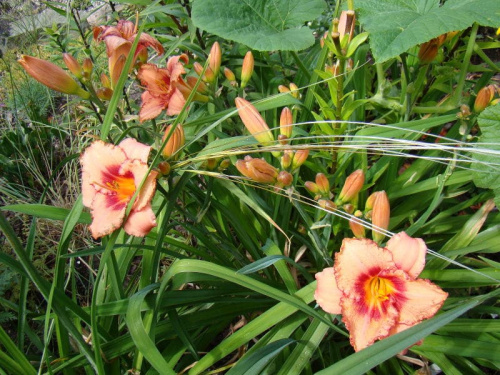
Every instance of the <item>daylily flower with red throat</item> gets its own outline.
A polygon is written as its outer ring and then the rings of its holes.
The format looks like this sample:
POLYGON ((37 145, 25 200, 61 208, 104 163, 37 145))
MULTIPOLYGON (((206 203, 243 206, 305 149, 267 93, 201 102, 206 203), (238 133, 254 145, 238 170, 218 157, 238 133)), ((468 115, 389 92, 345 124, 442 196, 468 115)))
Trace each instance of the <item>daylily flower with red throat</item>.
POLYGON ((184 96, 179 88, 180 86, 185 84, 181 77, 181 75, 186 73, 183 63, 187 63, 189 60, 186 54, 176 56, 172 56, 168 60, 166 68, 159 68, 153 64, 145 64, 141 66, 137 76, 146 90, 141 96, 142 102, 139 117, 141 123, 159 116, 162 110, 166 109, 169 116, 176 115, 180 113, 186 101, 184 96))
POLYGON ((342 319, 350 333, 350 341, 356 352, 362 350, 376 341, 402 331, 418 323, 435 315, 449 295, 430 281, 417 278, 425 266, 426 245, 422 239, 412 238, 402 232, 389 239, 386 248, 379 248, 376 243, 368 239, 344 239, 340 252, 336 254, 334 267, 327 268, 316 274, 317 286, 315 297, 318 304, 328 313, 344 315, 342 319))
MULTIPOLYGON (((93 31, 95 40, 104 41, 106 44, 106 48, 109 61, 109 70, 111 78, 112 86, 114 88, 123 69, 124 63, 131 49, 133 43, 137 35, 137 25, 130 21, 124 20, 120 20, 116 26, 96 26, 93 31)), ((139 56, 142 60, 147 59, 147 47, 152 47, 160 55, 164 53, 164 49, 159 41, 146 33, 142 33, 139 37, 139 42, 134 54, 134 59, 130 69, 132 69, 139 56)))
POLYGON ((127 138, 117 146, 99 141, 93 142, 91 146, 86 149, 80 160, 82 168, 82 186, 83 204, 91 209, 92 222, 89 228, 94 238, 98 238, 111 233, 120 227, 125 220, 124 229, 127 234, 141 237, 146 235, 156 224, 155 216, 151 207, 151 200, 155 191, 157 172, 153 171, 146 176, 148 170, 147 160, 151 147, 140 143, 131 138, 127 138), (145 181, 133 204, 131 211, 125 221, 126 208, 136 191, 139 185, 145 177, 145 181))

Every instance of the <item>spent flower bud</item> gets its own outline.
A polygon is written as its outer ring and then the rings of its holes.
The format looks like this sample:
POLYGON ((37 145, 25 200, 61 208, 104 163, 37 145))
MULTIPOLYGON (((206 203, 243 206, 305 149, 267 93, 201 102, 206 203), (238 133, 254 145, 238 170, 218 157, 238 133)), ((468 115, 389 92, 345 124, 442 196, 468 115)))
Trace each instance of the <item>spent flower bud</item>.
POLYGON ((262 159, 253 158, 249 156, 245 156, 244 160, 238 160, 235 165, 239 172, 243 175, 257 182, 273 184, 277 182, 278 170, 262 159))

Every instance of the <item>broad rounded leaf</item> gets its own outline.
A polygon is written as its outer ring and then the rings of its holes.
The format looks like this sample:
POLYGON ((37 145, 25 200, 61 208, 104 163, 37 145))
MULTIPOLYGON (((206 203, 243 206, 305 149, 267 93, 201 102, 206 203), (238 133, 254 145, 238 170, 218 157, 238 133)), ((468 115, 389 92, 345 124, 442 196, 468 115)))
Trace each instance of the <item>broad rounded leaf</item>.
POLYGON ((244 44, 253 49, 262 51, 281 50, 289 50, 296 51, 304 49, 314 44, 314 37, 311 29, 303 26, 305 22, 312 20, 320 16, 325 9, 325 0, 227 0, 223 1, 217 0, 196 0, 193 5, 192 14, 193 23, 200 28, 224 38, 244 44))
POLYGON ((448 0, 443 6, 439 6, 440 0, 356 0, 355 5, 359 8, 360 22, 365 29, 370 32, 370 44, 376 62, 382 62, 399 55, 415 45, 420 44, 447 32, 466 29, 475 23, 485 26, 498 27, 500 23, 499 0, 448 0))
POLYGON ((478 117, 478 123, 482 134, 476 145, 478 152, 473 154, 475 161, 472 165, 473 171, 473 180, 476 186, 483 188, 488 188, 493 189, 495 196, 495 205, 500 208, 500 167, 499 163, 500 159, 500 104, 486 108, 478 117))

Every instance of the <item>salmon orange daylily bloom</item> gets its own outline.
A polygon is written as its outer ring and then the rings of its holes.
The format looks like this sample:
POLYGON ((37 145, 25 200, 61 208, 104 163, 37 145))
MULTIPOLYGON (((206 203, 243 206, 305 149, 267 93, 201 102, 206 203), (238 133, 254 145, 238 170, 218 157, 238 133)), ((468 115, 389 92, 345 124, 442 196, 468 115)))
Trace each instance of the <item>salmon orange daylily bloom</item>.
POLYGON ((131 138, 127 138, 117 146, 105 143, 101 141, 96 141, 85 150, 80 160, 82 168, 82 186, 83 204, 91 209, 92 219, 90 230, 95 239, 111 233, 121 226, 125 220, 124 227, 126 233, 136 236, 145 236, 157 224, 150 203, 155 190, 157 172, 153 171, 146 176, 148 170, 147 160, 151 147, 140 143, 131 138), (125 215, 127 206, 142 181, 146 177, 146 179, 138 195, 126 220, 125 215))
POLYGON ((146 91, 141 95, 142 103, 139 115, 140 122, 156 118, 166 108, 168 116, 175 115, 180 113, 186 101, 184 96, 179 88, 184 82, 180 76, 186 73, 183 64, 188 62, 188 56, 183 54, 178 56, 173 56, 169 58, 166 68, 159 68, 153 64, 146 64, 142 65, 138 73, 138 77, 146 91))
MULTIPOLYGON (((132 45, 137 35, 137 25, 130 21, 124 20, 120 20, 116 26, 99 26, 94 28, 94 39, 105 42, 109 63, 109 72, 111 77, 112 87, 114 88, 118 80, 127 57, 130 52, 132 45)), ((139 37, 139 42, 134 54, 134 59, 130 69, 132 69, 137 59, 141 57, 141 60, 147 59, 147 47, 152 47, 160 55, 164 53, 164 49, 158 40, 146 33, 142 33, 139 37)))
POLYGON ((350 333, 350 341, 356 351, 362 350, 376 341, 402 331, 436 314, 447 297, 447 293, 428 280, 417 278, 425 266, 426 245, 423 240, 411 238, 406 233, 402 232, 390 238, 386 248, 379 248, 376 243, 368 239, 344 239, 340 252, 335 255, 335 266, 316 274, 317 284, 315 299, 324 311, 334 314, 343 314, 342 319, 350 333))

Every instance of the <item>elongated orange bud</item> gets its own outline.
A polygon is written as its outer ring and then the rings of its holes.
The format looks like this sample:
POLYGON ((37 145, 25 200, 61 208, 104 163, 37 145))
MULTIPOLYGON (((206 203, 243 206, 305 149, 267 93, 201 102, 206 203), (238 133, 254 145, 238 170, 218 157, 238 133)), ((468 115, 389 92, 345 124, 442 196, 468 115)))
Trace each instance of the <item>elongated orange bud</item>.
POLYGON ((311 181, 306 181, 304 184, 305 188, 310 192, 316 196, 317 194, 319 198, 319 188, 317 184, 311 181))
POLYGON ((274 139, 273 135, 268 126, 260 114, 257 110, 251 103, 244 99, 240 98, 235 99, 236 106, 239 111, 239 115, 243 123, 250 133, 263 145, 269 145, 274 143, 274 139))
POLYGON ((83 71, 82 67, 78 61, 71 55, 67 53, 63 53, 63 60, 66 66, 70 71, 73 75, 80 79, 83 77, 83 71))
MULTIPOLYGON (((197 88, 197 92, 198 92, 203 94, 208 92, 208 88, 206 84, 202 81, 201 80, 197 88)), ((191 88, 195 87, 196 84, 198 80, 196 77, 192 76, 187 76, 186 79, 188 84, 191 88)))
POLYGON ((328 198, 330 194, 330 185, 327 177, 322 173, 318 173, 315 178, 316 184, 318 186, 319 192, 321 195, 328 198))
POLYGON ((293 172, 299 168, 305 162, 307 158, 309 153, 309 149, 304 149, 300 150, 296 150, 294 154, 292 160, 291 168, 292 172, 293 172))
POLYGON ((346 34, 349 34, 348 41, 349 43, 352 39, 354 34, 354 28, 356 19, 354 10, 348 10, 346 11, 342 11, 340 16, 339 23, 338 27, 340 35, 340 39, 342 40, 346 34))
MULTIPOLYGON (((384 229, 388 229, 389 225, 390 215, 390 204, 387 195, 384 190, 383 191, 375 192, 367 199, 366 205, 366 209, 371 210, 371 218, 373 226, 384 229)), ((378 232, 375 227, 372 231, 372 237, 377 243, 383 240, 385 236, 384 234, 378 232)))
POLYGON ((349 222, 349 226, 351 230, 356 238, 365 238, 366 234, 365 231, 366 233, 365 227, 359 222, 354 219, 350 219, 349 222))
POLYGON ((220 70, 222 54, 220 46, 218 42, 215 42, 212 46, 209 56, 209 67, 213 73, 213 80, 209 80, 209 82, 213 82, 218 75, 220 70))
POLYGON ((276 183, 278 174, 278 170, 272 166, 262 159, 253 158, 247 155, 244 160, 238 160, 235 165, 239 172, 243 175, 257 182, 264 183, 276 183))
POLYGON ((224 67, 224 74, 227 79, 232 82, 233 81, 237 80, 236 79, 234 72, 230 69, 226 67, 224 67))
MULTIPOLYGON (((184 146, 185 142, 185 137, 183 128, 181 124, 178 124, 174 130, 173 133, 168 140, 162 152, 163 156, 167 158, 177 159, 180 153, 178 151, 184 146)), ((166 129, 163 138, 164 141, 170 132, 173 125, 169 125, 166 129)))
POLYGON ((293 125, 293 116, 291 111, 288 107, 284 107, 282 111, 280 117, 280 134, 285 136, 286 138, 290 138, 292 135, 293 125))
POLYGON ((343 187, 339 195, 338 200, 342 203, 350 202, 351 201, 356 200, 358 194, 362 188, 364 183, 365 177, 363 172, 360 168, 349 175, 346 179, 343 187))
POLYGON ((20 60, 18 61, 23 67, 29 75, 42 84, 56 91, 72 95, 77 95, 84 99, 88 99, 91 95, 82 89, 75 80, 60 67, 50 62, 26 55, 22 55, 20 60))
POLYGON ((249 81, 253 73, 254 67, 254 59, 253 55, 251 51, 248 51, 245 56, 243 62, 242 70, 241 75, 241 88, 245 87, 249 81))
POLYGON ((293 152, 290 150, 286 150, 283 154, 281 158, 281 164, 282 168, 287 169, 291 166, 291 164, 293 156, 293 152))
POLYGON ((83 71, 83 75, 85 79, 90 79, 93 69, 93 63, 91 59, 89 58, 85 58, 83 62, 83 66, 82 67, 83 71))
POLYGON ((480 89, 475 100, 474 105, 474 111, 476 112, 480 112, 482 111, 490 104, 494 97, 496 91, 494 85, 489 85, 480 89))

